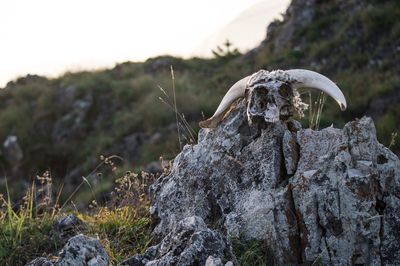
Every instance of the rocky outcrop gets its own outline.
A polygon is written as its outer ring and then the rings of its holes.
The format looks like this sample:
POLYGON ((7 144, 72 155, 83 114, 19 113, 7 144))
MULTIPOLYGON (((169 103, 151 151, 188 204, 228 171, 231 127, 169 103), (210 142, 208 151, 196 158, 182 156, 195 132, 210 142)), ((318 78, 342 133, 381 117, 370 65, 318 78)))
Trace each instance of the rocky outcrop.
POLYGON ((280 52, 281 49, 291 40, 298 29, 303 27, 311 23, 315 16, 316 10, 315 4, 319 1, 313 0, 293 0, 284 15, 283 21, 279 21, 277 20, 268 25, 267 35, 268 39, 264 40, 264 42, 273 41, 276 52, 280 52))
MULTIPOLYGON (((342 130, 331 127, 316 131, 300 128, 296 122, 284 123, 248 125, 243 101, 215 130, 200 130, 198 145, 187 145, 175 159, 170 173, 160 177, 152 188, 154 203, 150 211, 158 222, 153 234, 169 243, 184 220, 194 216, 205 221, 206 226, 222 236, 228 251, 232 239, 243 241, 265 241, 274 254, 276 264, 298 264, 320 262, 324 264, 344 265, 355 264, 376 265, 383 264, 400 265, 400 222, 400 162, 397 156, 378 142, 373 121, 366 117, 346 124, 342 130)), ((179 252, 188 251, 192 241, 182 242, 179 249, 168 248, 165 252, 158 253, 161 260, 169 258, 168 251, 173 250, 174 257, 180 257, 179 252)), ((234 255, 227 252, 224 257, 219 254, 206 254, 214 257, 208 261, 235 259, 234 255)), ((145 265, 165 265, 158 263, 145 265)), ((200 262, 205 263, 208 256, 200 262)), ((202 226, 202 231, 208 231, 202 226)))

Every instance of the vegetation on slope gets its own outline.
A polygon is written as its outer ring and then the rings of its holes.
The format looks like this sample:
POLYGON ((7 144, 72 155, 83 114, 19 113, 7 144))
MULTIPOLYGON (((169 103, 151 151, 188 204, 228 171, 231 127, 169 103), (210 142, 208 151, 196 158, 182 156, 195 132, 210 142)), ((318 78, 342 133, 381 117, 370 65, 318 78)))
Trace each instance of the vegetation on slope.
MULTIPOLYGON (((322 120, 322 126, 329 126, 332 122, 337 126, 341 126, 345 121, 366 115, 373 116, 377 129, 378 137, 383 144, 389 145, 392 132, 400 132, 400 108, 397 103, 400 98, 400 67, 397 63, 400 59, 399 51, 400 43, 400 24, 396 18, 400 16, 400 3, 396 1, 377 1, 373 0, 365 1, 338 1, 318 1, 307 10, 306 6, 301 5, 303 1, 293 1, 292 6, 283 22, 276 22, 269 27, 269 38, 262 44, 253 56, 252 60, 257 68, 303 68, 312 69, 325 74, 334 80, 343 91, 348 101, 348 110, 343 114, 331 100, 325 105, 322 120), (308 12, 313 15, 305 18, 301 16, 308 12), (300 23, 309 18, 309 23, 300 23)), ((399 154, 400 148, 399 140, 392 148, 399 154)))
MULTIPOLYGON (((400 140, 396 139, 396 132, 400 132, 400 68, 399 64, 400 34, 400 2, 395 0, 346 0, 312 1, 313 5, 305 5, 303 0, 294 0, 283 21, 276 21, 269 27, 267 39, 257 48, 244 55, 218 50, 214 59, 183 59, 166 56, 150 59, 142 63, 123 62, 112 69, 90 72, 67 73, 55 80, 32 75, 10 82, 0 93, 0 143, 4 142, 8 135, 16 135, 25 157, 14 166, 0 149, 0 191, 3 195, 0 216, 0 261, 10 265, 22 264, 35 257, 55 252, 61 247, 51 232, 55 218, 73 210, 69 202, 74 202, 78 208, 95 202, 117 201, 131 203, 110 208, 94 206, 88 214, 77 214, 90 225, 89 234, 100 236, 114 262, 144 249, 150 241, 150 220, 146 213, 147 201, 131 201, 109 194, 115 184, 114 180, 129 169, 140 170, 153 161, 172 159, 179 149, 174 110, 162 101, 173 102, 170 65, 174 68, 177 107, 190 125, 181 125, 182 141, 189 141, 188 126, 197 134, 197 121, 212 114, 228 87, 240 78, 261 68, 268 69, 308 68, 323 73, 338 83, 348 100, 348 109, 343 114, 329 98, 325 104, 320 127, 333 125, 340 127, 347 121, 367 114, 372 116, 376 124, 378 136, 381 142, 400 154, 400 140), (37 204, 29 203, 32 195, 13 205, 7 196, 16 199, 32 185, 37 174, 49 170, 53 178, 53 197, 61 191, 60 196, 53 208, 37 209, 37 204), (111 163, 105 160, 111 154, 120 155, 111 163), (130 240, 138 237, 138 246, 134 248, 130 240), (70 209, 58 211, 65 201, 70 209), (4 176, 8 176, 9 190, 6 189, 4 176)), ((264 259, 259 257, 251 258, 259 251, 237 246, 241 261, 264 259)), ((309 117, 302 120, 307 127, 309 117)), ((124 178, 133 177, 128 173, 124 178)))
MULTIPOLYGON (((210 114, 222 95, 228 83, 235 81, 233 77, 225 78, 227 64, 231 59, 222 59, 206 60, 200 59, 184 60, 168 57, 161 57, 142 63, 126 63, 118 65, 113 69, 94 72, 68 73, 57 79, 51 80, 35 76, 29 76, 9 83, 5 89, 0 91, 0 102, 4 103, 0 108, 0 139, 3 143, 9 134, 16 135, 25 157, 18 164, 18 171, 13 173, 11 164, 0 154, 0 163, 6 171, 0 175, 12 177, 10 182, 26 181, 25 187, 36 173, 50 170, 58 183, 66 182, 64 190, 67 195, 81 180, 81 176, 86 176, 98 163, 100 155, 116 154, 122 156, 124 161, 118 162, 118 166, 125 165, 125 169, 143 169, 148 163, 159 160, 160 156, 169 160, 180 150, 175 125, 175 115, 173 109, 158 98, 172 98, 172 85, 170 65, 173 65, 175 74, 176 100, 179 110, 185 117, 197 134, 197 122, 202 118, 202 112, 210 114), (169 95, 164 95, 159 86, 169 95)), ((188 137, 187 130, 181 130, 183 140, 188 137)), ((107 180, 110 175, 104 174, 103 181, 107 180)))

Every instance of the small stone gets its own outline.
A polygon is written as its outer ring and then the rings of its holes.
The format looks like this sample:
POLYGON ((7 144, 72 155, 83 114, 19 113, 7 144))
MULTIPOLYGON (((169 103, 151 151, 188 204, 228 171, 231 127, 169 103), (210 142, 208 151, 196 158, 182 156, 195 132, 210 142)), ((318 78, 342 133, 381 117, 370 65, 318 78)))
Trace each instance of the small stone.
POLYGON ((209 256, 206 261, 205 266, 221 266, 223 265, 221 260, 220 258, 216 258, 212 256, 209 256))
POLYGON ((65 243, 67 240, 76 235, 82 233, 86 230, 86 226, 84 222, 74 215, 72 214, 57 220, 55 224, 55 228, 58 233, 59 237, 60 240, 65 243))
POLYGON ((60 253, 60 256, 56 263, 57 265, 64 266, 70 265, 79 266, 89 265, 94 266, 94 265, 101 266, 109 266, 109 258, 104 248, 101 244, 99 240, 94 238, 85 236, 79 233, 79 235, 72 237, 64 247, 60 253))
POLYGON ((124 266, 143 266, 149 261, 144 256, 140 255, 136 255, 134 256, 129 258, 120 263, 119 265, 124 266))

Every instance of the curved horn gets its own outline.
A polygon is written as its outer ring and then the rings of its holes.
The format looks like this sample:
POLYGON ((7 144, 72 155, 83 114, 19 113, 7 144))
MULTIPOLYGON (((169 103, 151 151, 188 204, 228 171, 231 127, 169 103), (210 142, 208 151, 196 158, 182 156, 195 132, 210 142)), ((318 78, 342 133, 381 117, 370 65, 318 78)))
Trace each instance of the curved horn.
POLYGON ((294 69, 285 71, 291 78, 296 81, 292 84, 296 89, 299 88, 306 87, 320 90, 326 93, 332 97, 339 105, 343 112, 347 107, 346 100, 342 92, 335 83, 328 78, 316 72, 308 70, 300 69, 294 69))
POLYGON ((222 119, 224 115, 230 106, 235 100, 244 96, 247 83, 250 77, 251 76, 248 76, 244 78, 235 83, 228 91, 223 98, 217 109, 212 117, 199 123, 199 126, 203 128, 215 128, 222 119))

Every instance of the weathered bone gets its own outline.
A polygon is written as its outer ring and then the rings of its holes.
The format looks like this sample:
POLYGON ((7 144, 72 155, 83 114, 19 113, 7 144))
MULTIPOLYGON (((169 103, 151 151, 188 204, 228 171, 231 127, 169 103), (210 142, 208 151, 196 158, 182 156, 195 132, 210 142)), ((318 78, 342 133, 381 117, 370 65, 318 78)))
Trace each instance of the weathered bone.
POLYGON ((322 75, 316 72, 308 70, 300 69, 294 69, 292 70, 288 70, 286 71, 295 82, 292 83, 292 87, 293 85, 295 89, 307 87, 305 88, 312 88, 320 90, 326 93, 334 99, 339 105, 343 112, 347 107, 346 99, 341 91, 333 81, 322 75))
POLYGON ((205 128, 215 128, 222 119, 229 107, 235 100, 244 96, 247 83, 250 77, 251 76, 248 76, 244 78, 235 83, 228 91, 223 98, 216 111, 212 117, 199 123, 200 127, 205 128))
POLYGON ((199 123, 200 127, 205 128, 215 128, 222 119, 232 103, 239 98, 244 97, 246 88, 252 85, 253 81, 258 82, 260 78, 281 80, 290 84, 293 88, 295 90, 299 88, 312 88, 320 90, 331 96, 339 105, 343 112, 347 106, 345 98, 340 89, 328 78, 316 72, 302 69, 294 69, 285 71, 279 70, 271 72, 265 71, 266 70, 257 72, 252 75, 242 79, 234 84, 225 95, 213 116, 206 120, 199 123))
POLYGON ((246 112, 249 124, 252 124, 262 118, 265 122, 272 123, 278 122, 280 120, 284 121, 292 115, 294 108, 293 96, 294 96, 292 87, 288 83, 275 79, 272 80, 268 77, 266 81, 262 78, 257 82, 253 83, 249 82, 248 91, 246 91, 247 104, 247 108, 246 112))

